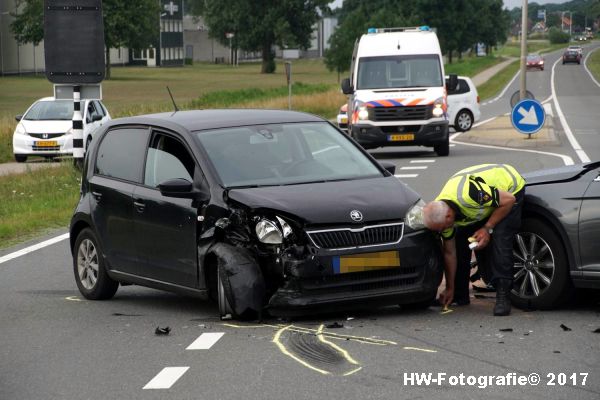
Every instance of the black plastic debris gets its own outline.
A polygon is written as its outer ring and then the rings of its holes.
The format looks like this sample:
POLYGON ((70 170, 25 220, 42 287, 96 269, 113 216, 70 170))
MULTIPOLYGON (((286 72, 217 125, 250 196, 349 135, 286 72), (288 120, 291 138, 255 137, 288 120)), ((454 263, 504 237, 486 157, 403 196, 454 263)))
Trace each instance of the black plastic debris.
POLYGON ((553 353, 558 354, 560 354, 562 352, 555 350, 554 349, 553 353))
POLYGON ((155 330, 155 334, 158 335, 169 335, 171 328, 168 326, 164 328, 160 328, 158 325, 157 328, 155 330))
POLYGON ((595 329, 597 330, 592 331, 592 333, 600 333, 600 328, 595 329))
POLYGON ((502 328, 498 330, 501 332, 513 332, 513 328, 502 328))
POLYGON ((343 328, 344 326, 344 325, 337 322, 332 322, 334 323, 328 324, 327 323, 326 328, 331 329, 343 328))
POLYGON ((118 313, 112 313, 113 316, 120 316, 135 317, 142 316, 144 315, 138 314, 134 314, 118 313))
POLYGON ((563 330, 564 331, 572 331, 572 329, 567 326, 563 324, 560 325, 560 326, 563 330))

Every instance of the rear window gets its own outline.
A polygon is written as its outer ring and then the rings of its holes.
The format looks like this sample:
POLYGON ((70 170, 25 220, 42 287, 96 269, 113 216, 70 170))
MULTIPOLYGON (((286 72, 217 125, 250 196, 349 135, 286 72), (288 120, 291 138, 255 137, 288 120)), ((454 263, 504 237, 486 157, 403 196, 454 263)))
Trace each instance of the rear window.
POLYGON ((138 183, 141 182, 142 169, 148 142, 149 130, 141 128, 127 128, 123 129, 115 129, 108 132, 104 137, 100 143, 97 155, 96 162, 95 173, 102 176, 130 181, 138 183))

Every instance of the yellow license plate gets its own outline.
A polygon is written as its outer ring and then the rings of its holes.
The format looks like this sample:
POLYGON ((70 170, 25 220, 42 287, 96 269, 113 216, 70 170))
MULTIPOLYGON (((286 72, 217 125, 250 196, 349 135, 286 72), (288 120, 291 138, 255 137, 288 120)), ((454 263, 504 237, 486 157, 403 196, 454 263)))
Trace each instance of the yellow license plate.
POLYGON ((346 117, 342 117, 341 119, 341 123, 346 124, 348 122, 348 118, 346 117))
POLYGON ((388 135, 388 141, 410 141, 414 140, 414 134, 410 133, 411 134, 394 134, 388 135))
POLYGON ((40 147, 53 147, 58 146, 58 145, 57 141, 36 141, 35 144, 35 146, 40 147))
POLYGON ((366 253, 353 255, 337 256, 333 256, 332 261, 333 271, 337 274, 369 271, 376 270, 397 268, 400 267, 399 251, 385 251, 387 252, 366 253))

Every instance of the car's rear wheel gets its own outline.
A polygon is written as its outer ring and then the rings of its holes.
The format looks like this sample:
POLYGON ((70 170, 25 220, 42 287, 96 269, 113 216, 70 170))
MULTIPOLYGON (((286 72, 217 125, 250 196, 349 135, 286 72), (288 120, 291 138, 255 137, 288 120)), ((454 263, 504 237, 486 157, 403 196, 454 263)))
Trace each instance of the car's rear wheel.
POLYGON ((95 300, 108 299, 113 297, 117 290, 119 284, 108 276, 105 267, 105 263, 95 234, 91 229, 87 228, 80 232, 75 243, 73 258, 73 264, 76 283, 82 295, 88 299, 95 300))
POLYGON ((437 154, 439 156, 448 156, 449 154, 449 141, 448 139, 445 143, 434 145, 434 150, 437 154))
POLYGON ((15 154, 14 157, 16 162, 19 163, 25 163, 28 157, 29 156, 25 155, 15 154))
POLYGON ((513 249, 514 263, 513 269, 514 277, 513 288, 511 292, 511 299, 514 305, 521 308, 548 309, 555 308, 569 296, 572 286, 569 274, 569 269, 565 250, 559 237, 551 227, 537 219, 525 219, 519 232, 516 237, 513 249))
POLYGON ((462 109, 456 116, 454 126, 457 131, 462 132, 468 131, 472 128, 473 122, 473 117, 470 111, 462 109))

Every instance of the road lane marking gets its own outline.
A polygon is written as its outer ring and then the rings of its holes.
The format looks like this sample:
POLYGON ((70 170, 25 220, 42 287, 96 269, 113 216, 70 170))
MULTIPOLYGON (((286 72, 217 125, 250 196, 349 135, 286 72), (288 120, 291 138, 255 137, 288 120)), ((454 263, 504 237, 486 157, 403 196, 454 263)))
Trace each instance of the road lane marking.
POLYGON ((397 178, 413 178, 418 177, 418 174, 395 174, 397 175, 393 175, 397 178))
POLYGON ((214 333, 203 333, 191 344, 185 350, 207 350, 211 348, 224 334, 224 332, 216 332, 214 333))
POLYGON ((477 123, 473 125, 473 128, 475 128, 479 126, 483 125, 492 121, 498 118, 497 116, 496 116, 477 123))
POLYGON ((168 389, 174 385, 180 377, 185 374, 190 367, 165 367, 150 381, 142 389, 168 389))
POLYGON ((8 254, 4 256, 0 257, 0 264, 22 256, 30 253, 40 249, 54 244, 62 241, 69 238, 69 233, 65 233, 65 234, 55 237, 37 244, 33 245, 12 253, 8 254))
POLYGON ((425 159, 421 160, 411 160, 410 163, 433 163, 437 160, 429 159, 425 159))
POLYGON ((437 353, 437 351, 436 350, 426 349, 414 347, 410 347, 406 346, 408 347, 403 347, 404 350, 411 350, 424 352, 431 353, 437 353))
POLYGON ((399 169, 403 170, 423 170, 429 168, 426 166, 404 166, 399 169))
POLYGON ((595 51, 599 49, 600 47, 598 47, 588 52, 588 53, 583 63, 584 65, 585 70, 586 70, 590 77, 597 86, 600 87, 600 84, 595 78, 587 66, 587 61, 591 54, 595 51))
POLYGON ((555 108, 564 131, 571 145, 582 163, 590 162, 590 159, 582 148, 573 134, 559 105, 558 98, 556 91, 554 82, 556 65, 561 61, 560 57, 553 65, 552 69, 551 78, 551 89, 555 108))

